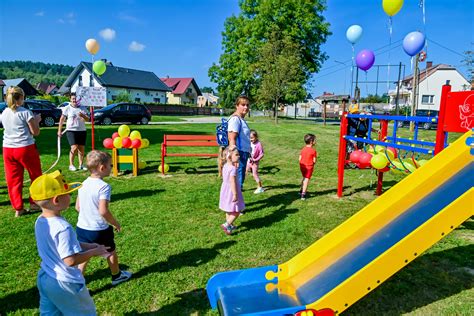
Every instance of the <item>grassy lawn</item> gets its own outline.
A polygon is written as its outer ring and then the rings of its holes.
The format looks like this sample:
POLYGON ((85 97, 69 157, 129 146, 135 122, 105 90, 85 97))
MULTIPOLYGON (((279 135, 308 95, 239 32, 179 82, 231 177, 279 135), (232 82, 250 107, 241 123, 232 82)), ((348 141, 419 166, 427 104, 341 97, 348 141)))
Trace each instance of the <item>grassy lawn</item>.
MULTIPOLYGON (((106 260, 96 258, 90 261, 85 279, 101 315, 218 315, 210 310, 205 291, 206 282, 215 273, 226 270, 247 268, 280 263, 289 259, 334 228, 374 199, 376 177, 373 171, 347 170, 345 181, 345 198, 336 199, 336 169, 339 128, 334 125, 323 126, 312 122, 282 121, 277 128, 266 118, 252 118, 249 125, 259 131, 266 155, 261 164, 261 177, 267 190, 264 194, 254 195, 255 183, 251 177, 246 179, 244 195, 248 212, 237 221, 238 233, 230 237, 225 235, 219 227, 225 216, 217 207, 220 185, 217 175, 215 159, 187 158, 172 157, 167 159, 172 177, 162 178, 157 171, 160 159, 160 145, 164 133, 214 134, 215 124, 198 124, 133 126, 152 142, 149 148, 140 151, 140 157, 149 164, 138 177, 123 176, 106 179, 112 186, 111 210, 122 224, 123 233, 115 235, 121 266, 135 273, 131 281, 112 288, 106 260), (309 188, 310 196, 305 202, 298 199, 300 174, 297 159, 303 143, 303 135, 309 132, 316 134, 318 139, 317 149, 320 156, 309 188)), ((472 315, 474 303, 474 221, 470 220, 375 290, 347 310, 345 315, 472 315)), ((14 218, 9 202, 3 174, 1 174, 0 227, 0 315, 38 314, 38 295, 36 287, 36 276, 40 262, 36 249, 34 234, 34 224, 37 214, 14 218)), ((37 140, 44 169, 48 168, 56 158, 56 129, 45 128, 37 140)), ((67 172, 67 142, 64 137, 59 168, 63 170, 68 181, 83 181, 87 172, 67 172)), ((99 126, 96 131, 96 144, 101 145, 102 139, 109 137, 119 126, 99 126)), ((401 179, 401 175, 386 174, 384 189, 388 189, 401 179)), ((75 227, 77 214, 72 206, 63 214, 75 227)), ((434 139, 434 131, 421 131, 424 139, 434 139)), ((167 122, 171 117, 153 117, 167 122)))
POLYGON ((184 121, 183 119, 177 116, 167 116, 153 115, 151 121, 152 122, 175 122, 184 121))

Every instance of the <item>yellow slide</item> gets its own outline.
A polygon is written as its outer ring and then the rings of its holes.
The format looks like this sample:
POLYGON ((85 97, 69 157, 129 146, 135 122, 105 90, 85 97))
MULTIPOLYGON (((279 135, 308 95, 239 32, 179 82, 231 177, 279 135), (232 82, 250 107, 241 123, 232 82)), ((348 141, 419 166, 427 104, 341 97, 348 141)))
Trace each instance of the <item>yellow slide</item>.
POLYGON ((208 284, 208 295, 213 307, 218 306, 223 315, 272 315, 291 314, 302 308, 312 308, 318 310, 329 308, 339 314, 367 294, 465 221, 474 215, 474 162, 467 141, 472 132, 468 132, 425 164, 332 231, 287 262, 274 266, 220 273, 211 278, 208 284), (258 277, 263 272, 265 277, 258 277))

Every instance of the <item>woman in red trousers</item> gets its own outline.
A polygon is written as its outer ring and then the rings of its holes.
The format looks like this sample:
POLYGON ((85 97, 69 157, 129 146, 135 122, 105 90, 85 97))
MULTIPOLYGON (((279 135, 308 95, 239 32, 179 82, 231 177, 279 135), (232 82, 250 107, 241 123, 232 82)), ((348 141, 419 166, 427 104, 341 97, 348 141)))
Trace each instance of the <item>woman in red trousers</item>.
MULTIPOLYGON (((34 180, 42 174, 39 154, 33 136, 38 136, 40 132, 39 125, 41 119, 41 115, 35 115, 29 110, 22 107, 24 100, 24 93, 22 89, 15 86, 10 86, 7 91, 7 95, 6 99, 8 107, 3 112, 1 118, 4 129, 3 138, 3 154, 5 173, 9 196, 12 206, 16 212, 15 217, 21 216, 28 211, 24 209, 22 196, 24 168, 28 171, 31 181, 34 180)), ((30 209, 39 209, 35 203, 30 199, 30 209)))

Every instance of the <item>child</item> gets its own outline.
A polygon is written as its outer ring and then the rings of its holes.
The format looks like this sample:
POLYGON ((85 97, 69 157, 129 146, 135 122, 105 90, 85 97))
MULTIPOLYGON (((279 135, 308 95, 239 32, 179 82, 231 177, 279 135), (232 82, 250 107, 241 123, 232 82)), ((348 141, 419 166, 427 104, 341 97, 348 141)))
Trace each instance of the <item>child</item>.
POLYGON ((304 136, 305 146, 301 151, 299 158, 300 166, 301 174, 302 172, 301 191, 300 189, 301 200, 305 200, 306 196, 307 188, 313 172, 317 157, 317 152, 313 147, 315 144, 316 139, 315 135, 311 134, 307 134, 304 136))
MULTIPOLYGON (((123 271, 119 269, 118 257, 115 248, 113 227, 120 233, 122 227, 109 210, 109 204, 111 193, 111 189, 110 185, 103 181, 103 178, 109 176, 112 168, 110 154, 101 151, 95 150, 88 153, 87 158, 87 167, 91 174, 83 183, 82 187, 79 191, 78 197, 76 201, 76 209, 79 213, 78 221, 76 229, 78 240, 82 242, 89 242, 102 244, 108 247, 110 255, 106 258, 112 275, 112 285, 116 285, 122 282, 129 280, 132 274, 127 271, 123 271)), ((79 265, 79 269, 84 273, 88 260, 79 265)))
POLYGON ((224 166, 222 172, 223 182, 221 187, 220 196, 219 208, 225 212, 226 212, 226 222, 220 226, 228 236, 237 228, 233 224, 236 219, 245 208, 245 206, 239 181, 237 175, 237 170, 239 163, 240 156, 237 148, 233 148, 232 150, 227 149, 226 154, 227 161, 224 166))
POLYGON ((80 188, 80 183, 67 184, 64 178, 59 171, 48 174, 44 174, 35 179, 31 185, 30 192, 32 198, 42 211, 35 224, 35 234, 38 252, 41 259, 40 269, 38 273, 37 284, 40 295, 40 315, 96 315, 96 308, 87 288, 82 273, 76 266, 94 256, 100 256, 106 254, 107 250, 105 246, 96 244, 79 243, 71 225, 61 216, 61 212, 70 206, 70 193, 80 188))
POLYGON ((258 139, 258 134, 253 128, 250 132, 251 149, 251 153, 247 165, 247 173, 251 168, 254 179, 257 183, 258 187, 254 192, 254 194, 259 194, 264 192, 262 185, 261 179, 259 177, 258 173, 259 161, 263 158, 264 154, 263 148, 261 144, 258 139))

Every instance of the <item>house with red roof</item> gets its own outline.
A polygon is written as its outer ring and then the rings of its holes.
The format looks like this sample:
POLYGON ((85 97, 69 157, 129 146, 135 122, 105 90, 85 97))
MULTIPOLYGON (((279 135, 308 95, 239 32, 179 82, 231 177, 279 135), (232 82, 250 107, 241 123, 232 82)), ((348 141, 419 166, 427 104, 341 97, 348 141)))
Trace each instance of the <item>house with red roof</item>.
POLYGON ((197 84, 193 78, 173 78, 168 77, 164 78, 159 79, 173 91, 167 92, 167 104, 197 104, 198 96, 201 96, 202 94, 197 84))

